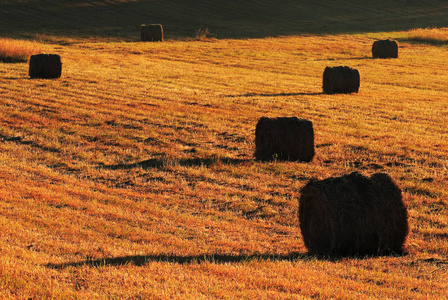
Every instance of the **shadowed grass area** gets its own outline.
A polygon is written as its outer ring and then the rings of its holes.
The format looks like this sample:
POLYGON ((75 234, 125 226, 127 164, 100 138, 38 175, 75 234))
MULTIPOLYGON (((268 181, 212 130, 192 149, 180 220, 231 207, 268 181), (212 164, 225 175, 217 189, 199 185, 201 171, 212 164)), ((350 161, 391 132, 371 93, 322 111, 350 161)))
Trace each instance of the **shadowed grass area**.
MULTIPOLYGON (((314 259, 318 256, 311 256, 301 253, 293 253, 285 255, 268 254, 240 255, 208 254, 204 255, 192 256, 166 255, 148 255, 130 256, 111 258, 107 258, 96 260, 90 260, 79 262, 60 264, 49 264, 45 266, 49 268, 60 269, 71 267, 89 266, 93 267, 110 266, 117 266, 131 264, 137 266, 141 266, 153 262, 164 262, 182 264, 186 264, 208 262, 219 264, 236 263, 242 263, 255 260, 262 261, 294 261, 299 259, 303 260, 310 259, 314 259)), ((331 258, 320 257, 323 259, 330 260, 331 258)))
MULTIPOLYGON (((300 253, 278 254, 272 254, 267 253, 263 254, 241 255, 212 254, 208 254, 192 256, 172 255, 142 255, 106 258, 76 262, 72 262, 60 264, 48 264, 44 267, 55 269, 62 269, 72 267, 80 267, 87 266, 91 267, 122 266, 127 265, 142 266, 154 262, 176 263, 181 265, 186 264, 198 264, 207 262, 217 264, 230 264, 247 263, 253 261, 264 262, 262 261, 278 262, 287 261, 285 262, 304 261, 310 261, 317 260, 327 262, 333 262, 340 261, 347 258, 347 256, 328 256, 322 255, 300 253)), ((372 256, 348 256, 348 257, 359 260, 372 258, 372 256)), ((448 264, 448 261, 436 260, 436 264, 448 264)), ((404 257, 408 253, 396 254, 395 257, 404 257)))
POLYGON ((448 41, 444 40, 437 39, 431 38, 410 38, 408 39, 397 39, 400 41, 406 42, 423 44, 427 44, 435 46, 444 46, 448 45, 448 41))
POLYGON ((446 26, 446 16, 448 12, 448 4, 445 0, 422 1, 392 1, 380 0, 372 2, 368 0, 354 1, 348 0, 338 1, 322 0, 317 2, 311 1, 270 0, 256 1, 238 1, 174 0, 163 1, 161 0, 139 1, 99 0, 90 1, 84 0, 65 1, 45 0, 28 0, 24 1, 0 1, 0 27, 4 36, 16 37, 39 38, 44 39, 51 36, 54 41, 54 36, 69 38, 101 38, 131 41, 138 41, 140 24, 159 23, 163 25, 165 38, 195 38, 199 28, 207 28, 215 38, 250 38, 291 35, 308 33, 317 34, 325 34, 405 30, 422 27, 437 27, 446 26))
POLYGON ((135 163, 129 164, 121 164, 108 166, 104 166, 105 169, 110 169, 114 170, 121 169, 144 168, 142 169, 153 168, 159 168, 165 166, 171 166, 175 165, 182 166, 205 166, 209 167, 213 165, 224 164, 236 165, 244 163, 249 163, 251 160, 243 159, 239 159, 223 158, 214 157, 210 158, 196 158, 174 159, 150 159, 135 163))

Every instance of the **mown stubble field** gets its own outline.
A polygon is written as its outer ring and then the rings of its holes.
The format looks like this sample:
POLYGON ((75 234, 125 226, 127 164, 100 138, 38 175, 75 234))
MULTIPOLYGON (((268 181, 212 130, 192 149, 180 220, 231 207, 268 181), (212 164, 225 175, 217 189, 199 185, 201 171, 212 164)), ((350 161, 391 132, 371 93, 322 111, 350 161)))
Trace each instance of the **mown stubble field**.
POLYGON ((43 41, 38 45, 44 52, 61 54, 64 74, 58 80, 29 80, 27 63, 0 63, 0 249, 0 295, 4 298, 43 299, 140 298, 163 299, 238 298, 257 299, 335 298, 360 299, 443 299, 447 297, 448 216, 446 183, 448 179, 448 133, 446 120, 448 115, 448 58, 446 43, 418 43, 411 39, 412 31, 351 35, 311 35, 245 40, 169 40, 163 43, 107 42, 78 39, 43 41), (331 259, 308 256, 302 240, 297 218, 299 190, 309 179, 343 175, 357 169, 367 176, 378 171, 390 174, 401 188, 409 214, 410 233, 406 243, 407 255, 401 256, 331 259), (312 120, 315 132, 316 155, 312 163, 278 162, 261 163, 253 160, 255 124, 261 116, 295 116, 312 120), (358 69, 361 76, 360 93, 347 95, 322 95, 321 78, 325 66, 347 65, 358 69), (374 39, 395 37, 400 44, 399 59, 372 60, 370 50, 374 39))

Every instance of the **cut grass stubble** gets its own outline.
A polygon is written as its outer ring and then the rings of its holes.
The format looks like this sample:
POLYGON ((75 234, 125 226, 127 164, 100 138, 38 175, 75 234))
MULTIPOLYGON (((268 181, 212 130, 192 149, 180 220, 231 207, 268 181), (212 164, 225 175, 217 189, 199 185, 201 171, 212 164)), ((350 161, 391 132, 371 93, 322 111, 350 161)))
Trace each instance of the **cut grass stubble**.
POLYGON ((5 80, 1 81, 0 156, 0 200, 3 229, 1 239, 0 297, 8 293, 25 298, 119 298, 225 298, 266 298, 290 299, 294 297, 351 298, 418 298, 446 296, 447 286, 443 259, 446 255, 446 191, 445 187, 447 150, 445 119, 447 110, 444 74, 433 74, 437 66, 441 73, 448 69, 444 48, 400 42, 402 54, 398 60, 372 60, 369 55, 372 38, 364 35, 269 38, 256 40, 214 40, 209 43, 169 40, 165 43, 107 43, 85 42, 68 46, 48 45, 62 54, 68 76, 60 80, 26 80, 17 75, 28 72, 25 64, 0 64, 5 80), (297 221, 297 200, 300 188, 312 177, 324 178, 354 171, 390 173, 403 190, 404 202, 409 206, 410 232, 406 245, 409 255, 402 257, 379 257, 333 261, 307 256, 297 221), (255 123, 261 117, 296 116, 312 120, 315 125, 316 155, 310 163, 278 162, 260 163, 253 160, 255 123), (344 95, 321 94, 321 76, 325 66, 343 64, 354 65, 363 75, 363 87, 358 94, 344 95), (110 262, 102 266, 91 265, 92 260, 110 262), (60 269, 47 268, 51 265, 61 265, 60 269))

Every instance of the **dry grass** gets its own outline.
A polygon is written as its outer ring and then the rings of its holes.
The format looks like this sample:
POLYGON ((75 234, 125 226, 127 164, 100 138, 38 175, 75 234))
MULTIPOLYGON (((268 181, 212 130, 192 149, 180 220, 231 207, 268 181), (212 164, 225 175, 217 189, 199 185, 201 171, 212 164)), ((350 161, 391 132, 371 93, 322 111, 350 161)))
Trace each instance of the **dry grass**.
POLYGON ((447 45, 448 43, 448 28, 416 28, 418 29, 409 30, 408 35, 409 40, 417 42, 421 42, 430 44, 439 45, 447 45))
POLYGON ((391 30, 446 22, 447 1, 412 1, 410 5, 365 1, 326 1, 280 5, 271 1, 260 1, 250 15, 241 5, 244 1, 202 1, 194 6, 184 1, 48 1, 40 5, 30 1, 5 1, 0 4, 0 26, 4 35, 37 37, 43 51, 62 55, 65 75, 57 80, 29 80, 27 63, 0 64, 0 298, 8 299, 296 299, 308 298, 367 299, 444 299, 448 297, 447 202, 448 158, 447 103, 448 61, 445 47, 408 42, 409 32, 391 30), (410 235, 405 245, 409 255, 396 257, 370 257, 333 260, 307 255, 297 220, 299 190, 311 177, 324 178, 348 173, 359 169, 365 175, 384 171, 398 182, 409 210, 410 235), (317 154, 311 163, 253 161, 255 124, 260 117, 295 116, 313 121, 317 154), (326 66, 349 65, 359 70, 362 79, 360 93, 349 95, 325 95, 321 93, 322 73, 326 66), (189 37, 198 27, 207 25, 218 38, 280 35, 301 32, 318 32, 383 29, 388 31, 351 35, 310 35, 242 40, 174 41, 170 37, 189 37), (149 12, 158 16, 169 38, 165 43, 138 43, 138 25, 153 19, 149 12), (400 59, 380 61, 370 59, 371 42, 380 38, 400 39, 400 59))
POLYGON ((271 299, 311 298, 422 299, 447 297, 447 209, 448 149, 446 119, 447 113, 447 52, 441 47, 400 42, 400 59, 383 61, 369 59, 372 41, 384 35, 401 36, 402 32, 373 35, 302 36, 245 40, 214 40, 208 43, 169 41, 165 43, 101 43, 81 41, 70 46, 41 44, 42 48, 64 56, 64 77, 57 80, 28 80, 26 64, 0 64, 0 170, 0 250, 0 296, 4 298, 62 298, 66 299, 143 298, 161 299, 250 298, 271 299), (389 173, 403 190, 404 201, 409 209, 410 234, 406 244, 408 255, 400 257, 353 258, 333 261, 307 255, 297 221, 299 189, 312 177, 323 178, 345 174, 357 169, 368 175, 379 171, 389 173), (281 162, 260 163, 253 159, 255 124, 261 116, 296 116, 313 121, 317 154, 311 163, 281 162), (321 93, 321 78, 324 67, 349 64, 359 70, 363 79, 360 93, 349 95, 325 95, 321 93))
POLYGON ((0 62, 4 62, 8 63, 15 62, 27 62, 32 55, 36 54, 41 52, 41 48, 34 42, 22 40, 17 40, 6 38, 0 38, 0 62))

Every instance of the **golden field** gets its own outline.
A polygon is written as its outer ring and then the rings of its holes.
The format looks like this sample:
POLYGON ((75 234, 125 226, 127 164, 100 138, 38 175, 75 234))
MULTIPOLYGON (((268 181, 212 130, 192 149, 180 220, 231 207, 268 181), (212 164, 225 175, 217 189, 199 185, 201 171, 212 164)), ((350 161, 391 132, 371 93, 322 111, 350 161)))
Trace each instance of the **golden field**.
POLYGON ((0 298, 9 299, 298 299, 323 298, 346 299, 444 299, 448 297, 448 195, 446 184, 448 180, 448 51, 448 28, 438 28, 352 33, 304 33, 274 37, 246 38, 168 38, 164 43, 143 43, 131 38, 88 38, 51 32, 26 37, 9 28, 4 31, 19 43, 31 43, 43 52, 60 54, 63 62, 62 78, 55 80, 29 79, 27 63, 0 63, 0 298), (300 188, 312 178, 322 179, 357 171, 367 175, 377 172, 390 173, 402 190, 404 201, 408 207, 410 231, 406 244, 407 254, 402 256, 325 258, 308 255, 302 240, 297 217, 300 188), (255 125, 261 116, 295 116, 313 121, 317 154, 311 163, 285 162, 258 162, 253 159, 255 125), (347 65, 359 69, 361 80, 360 93, 345 95, 322 95, 322 74, 325 66, 347 65), (379 38, 394 38, 400 43, 399 59, 371 59, 371 44, 379 38))

